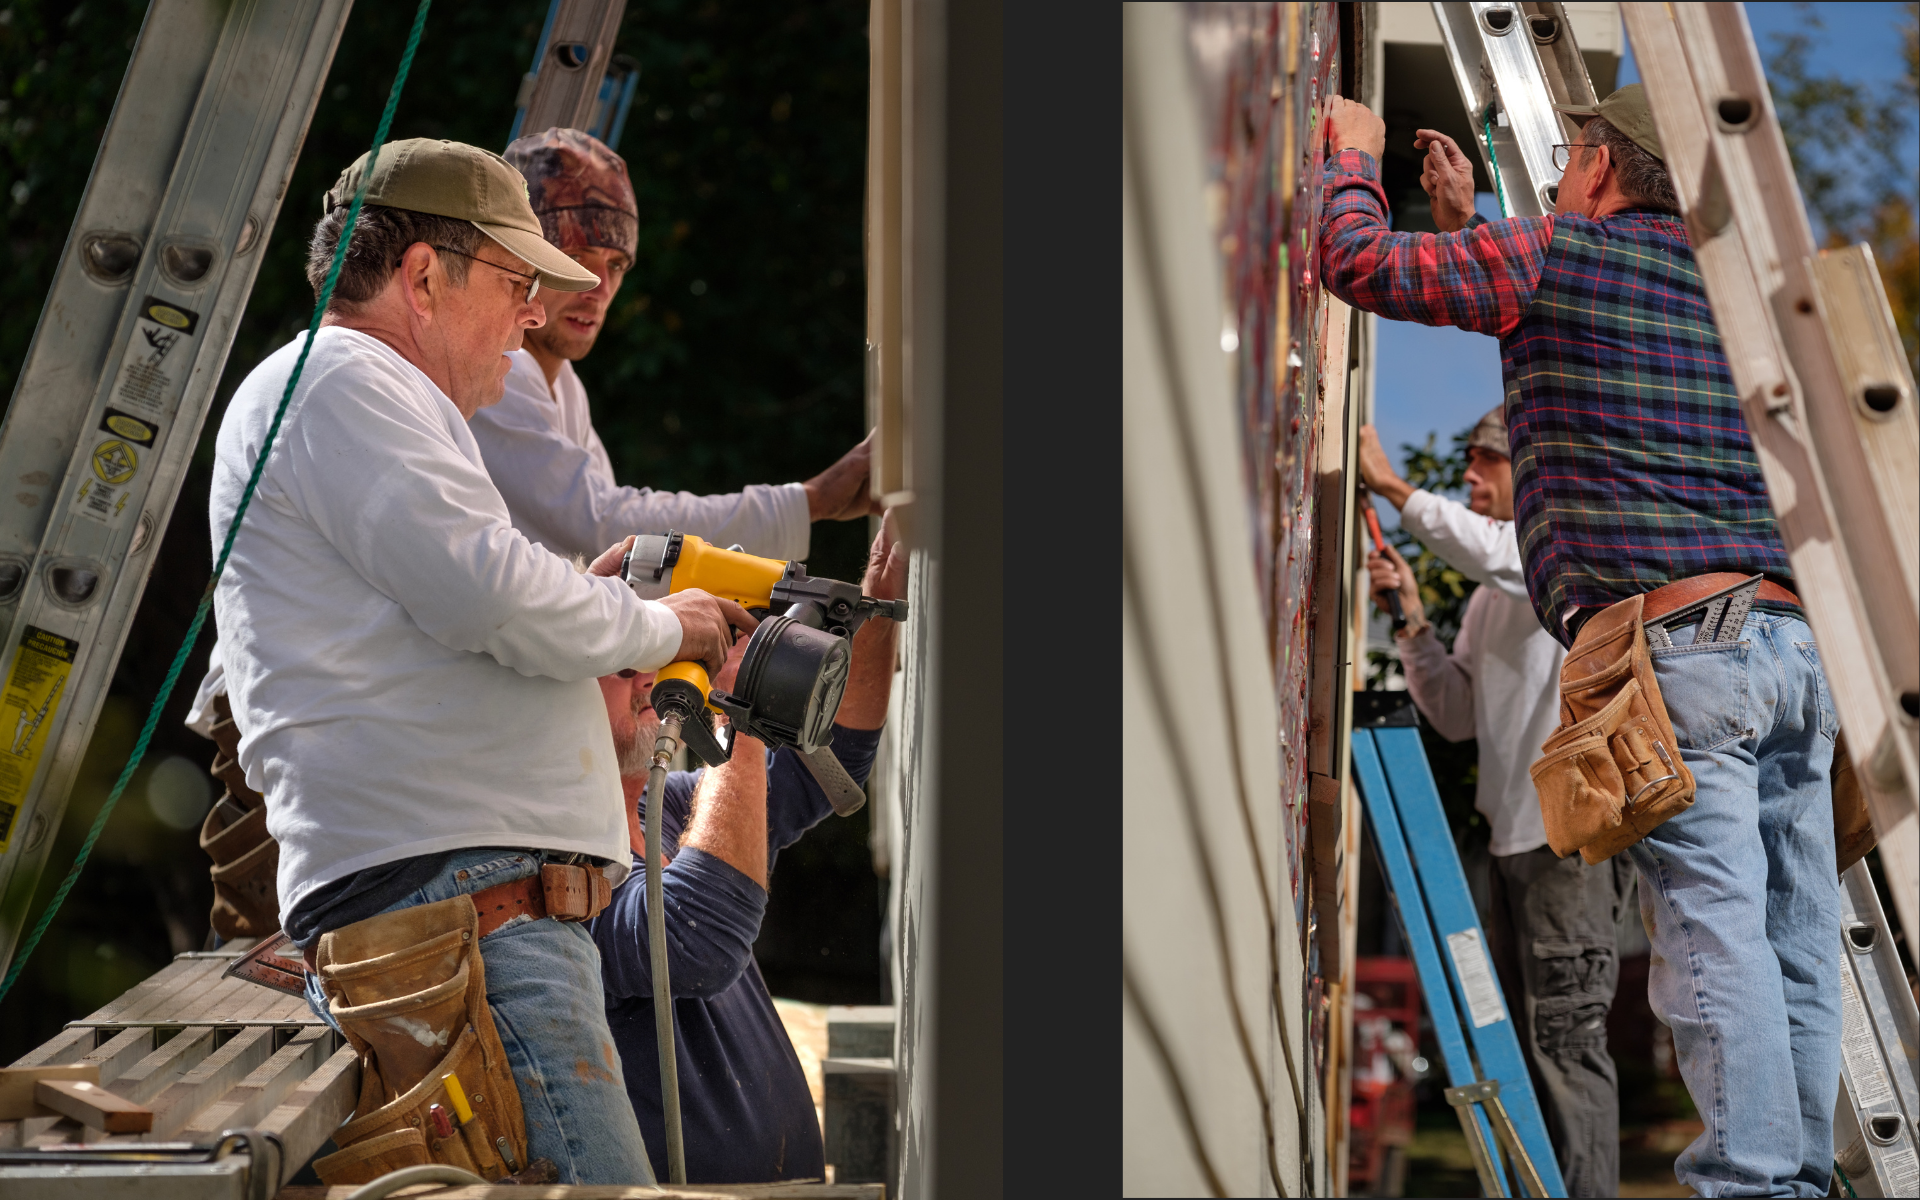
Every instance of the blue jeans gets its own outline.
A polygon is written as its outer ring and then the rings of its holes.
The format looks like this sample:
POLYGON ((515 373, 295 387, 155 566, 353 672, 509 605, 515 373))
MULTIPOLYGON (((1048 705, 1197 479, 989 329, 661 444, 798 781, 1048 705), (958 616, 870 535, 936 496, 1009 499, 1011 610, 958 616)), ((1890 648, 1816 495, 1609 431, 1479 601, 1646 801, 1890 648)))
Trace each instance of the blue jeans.
POLYGON ((1692 645, 1696 625, 1671 631, 1674 648, 1652 650, 1654 669, 1683 757, 1697 784, 1695 802, 1628 850, 1639 873, 1641 915, 1652 945, 1648 991, 1652 1009, 1671 1030, 1679 1068, 1706 1128, 1676 1160, 1675 1177, 1703 1196, 1825 1196, 1832 1176, 1832 1130, 1841 1056, 1840 903, 1833 834, 1830 777, 1837 723, 1810 629, 1795 616, 1751 612, 1738 642, 1692 645))
MULTIPOLYGON (((653 1184, 655 1180, 626 1088, 620 1060, 607 1023, 599 953, 584 924, 519 917, 480 939, 489 1004, 519 1091, 526 1122, 529 1156, 554 1161, 562 1184, 653 1184)), ((385 912, 439 901, 538 874, 542 859, 538 852, 503 854, 496 849, 455 854, 442 875, 385 912)), ((315 976, 308 976, 308 1005, 332 1024, 315 976)))

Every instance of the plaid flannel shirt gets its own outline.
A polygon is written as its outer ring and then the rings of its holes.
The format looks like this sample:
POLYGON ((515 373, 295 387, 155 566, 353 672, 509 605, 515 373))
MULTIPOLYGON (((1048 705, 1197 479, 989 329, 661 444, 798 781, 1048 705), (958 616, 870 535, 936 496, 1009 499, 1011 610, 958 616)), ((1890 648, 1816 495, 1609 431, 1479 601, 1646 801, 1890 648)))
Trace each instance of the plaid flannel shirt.
POLYGON ((1327 162, 1320 248, 1322 283, 1350 305, 1385 317, 1468 329, 1499 338, 1513 467, 1515 514, 1531 600, 1544 628, 1568 643, 1562 619, 1576 608, 1609 604, 1693 575, 1721 571, 1761 573, 1791 587, 1791 572, 1683 225, 1671 215, 1631 209, 1594 220, 1573 214, 1488 221, 1476 215, 1461 231, 1445 234, 1391 233, 1375 161, 1362 151, 1345 150, 1327 162))

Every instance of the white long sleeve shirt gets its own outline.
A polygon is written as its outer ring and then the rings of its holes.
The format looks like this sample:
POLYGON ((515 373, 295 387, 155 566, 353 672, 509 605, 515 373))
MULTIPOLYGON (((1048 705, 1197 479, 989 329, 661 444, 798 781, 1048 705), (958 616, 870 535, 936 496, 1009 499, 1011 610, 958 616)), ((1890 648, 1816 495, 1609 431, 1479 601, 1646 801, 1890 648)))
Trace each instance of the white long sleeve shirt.
MULTIPOLYGON (((283 912, 314 888, 367 867, 458 848, 506 845, 586 853, 626 865, 630 859, 619 776, 598 676, 627 668, 652 669, 668 663, 680 642, 679 622, 665 606, 641 600, 616 579, 587 576, 517 532, 460 411, 425 375, 372 336, 332 326, 318 336, 214 597, 226 686, 242 736, 238 755, 249 785, 267 796, 268 829, 280 846, 278 889, 283 912)), ((266 359, 238 388, 218 434, 209 519, 217 548, 225 533, 300 348, 298 339, 266 359)))
POLYGON ((502 400, 476 413, 470 428, 517 527, 531 540, 564 555, 582 554, 591 559, 631 533, 692 532, 721 548, 739 543, 748 553, 785 560, 806 558, 810 539, 810 511, 802 484, 749 485, 741 492, 706 496, 617 485, 609 457, 592 424, 587 395, 571 364, 564 361, 550 390, 537 360, 525 349, 514 352, 502 400))
POLYGON ((1491 853, 1504 856, 1527 852, 1547 842, 1529 767, 1558 723, 1559 675, 1565 650, 1540 626, 1527 597, 1514 523, 1480 516, 1458 502, 1417 489, 1401 511, 1401 524, 1435 554, 1480 585, 1469 599, 1451 655, 1430 629, 1400 643, 1402 664, 1413 699, 1436 731, 1452 742, 1478 737, 1477 809, 1491 823, 1491 853))

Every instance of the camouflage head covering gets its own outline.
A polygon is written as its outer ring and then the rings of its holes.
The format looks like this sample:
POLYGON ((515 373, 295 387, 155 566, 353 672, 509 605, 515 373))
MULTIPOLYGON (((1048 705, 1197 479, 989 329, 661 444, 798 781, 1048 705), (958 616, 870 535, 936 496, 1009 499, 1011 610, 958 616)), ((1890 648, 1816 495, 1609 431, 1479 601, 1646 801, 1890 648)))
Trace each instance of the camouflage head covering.
POLYGON ((1510 458, 1509 437, 1504 414, 1504 404, 1494 408, 1484 415, 1471 431, 1467 443, 1468 448, 1478 448, 1510 458))
POLYGON ((637 251, 637 204, 624 160, 592 135, 569 128, 557 128, 515 140, 507 149, 505 157, 527 179, 530 201, 547 240, 563 251, 600 247, 620 251, 631 259, 637 251))

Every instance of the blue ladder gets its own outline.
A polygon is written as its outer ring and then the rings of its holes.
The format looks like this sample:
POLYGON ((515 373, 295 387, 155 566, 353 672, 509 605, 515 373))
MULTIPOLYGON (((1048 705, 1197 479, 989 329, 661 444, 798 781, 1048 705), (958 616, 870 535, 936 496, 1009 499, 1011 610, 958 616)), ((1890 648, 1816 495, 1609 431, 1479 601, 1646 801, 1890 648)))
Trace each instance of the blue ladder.
POLYGON ((1526 1195, 1564 1197, 1566 1191, 1515 1031, 1486 951, 1486 943, 1422 744, 1410 697, 1403 693, 1357 693, 1353 719, 1352 764, 1390 892, 1405 932, 1452 1087, 1445 1093, 1462 1123, 1487 1195, 1507 1196, 1493 1145, 1496 1139, 1507 1151, 1526 1195))

